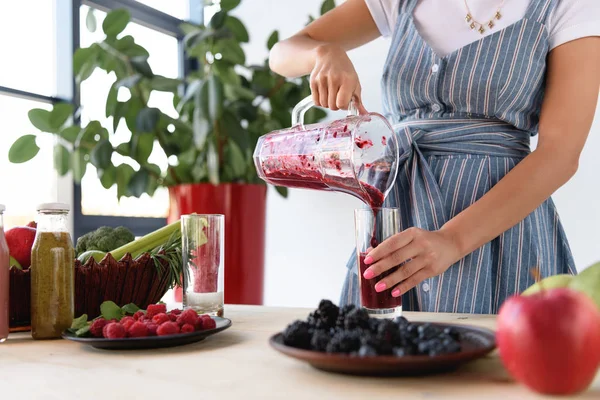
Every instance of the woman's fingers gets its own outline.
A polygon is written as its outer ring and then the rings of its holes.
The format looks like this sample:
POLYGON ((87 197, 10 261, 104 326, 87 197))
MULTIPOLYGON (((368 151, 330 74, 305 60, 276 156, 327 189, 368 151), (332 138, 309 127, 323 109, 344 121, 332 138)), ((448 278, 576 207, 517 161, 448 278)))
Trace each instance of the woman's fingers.
POLYGON ((313 74, 311 74, 310 81, 310 85, 312 96, 313 101, 316 106, 321 106, 319 89, 319 85, 316 79, 316 75, 314 71, 313 70, 313 74))
POLYGON ((406 246, 400 248, 373 264, 367 269, 363 273, 364 278, 369 279, 376 277, 392 268, 400 265, 405 262, 418 256, 421 250, 416 243, 411 243, 406 246))
POLYGON ((410 277, 403 281, 393 289, 391 293, 393 297, 398 297, 407 292, 411 289, 415 287, 421 282, 430 277, 430 276, 426 268, 422 268, 416 273, 410 276, 410 277))
POLYGON ((353 91, 350 85, 346 84, 343 84, 337 94, 336 99, 336 105, 338 109, 347 110, 353 95, 353 91))
POLYGON ((366 264, 373 264, 386 257, 392 253, 406 246, 412 242, 418 233, 418 228, 410 228, 389 238, 384 241, 367 254, 365 261, 366 264))
POLYGON ((378 282, 375 287, 377 291, 381 291, 386 290, 392 288, 398 284, 408 279, 413 275, 417 273, 427 265, 426 260, 422 257, 417 257, 402 265, 395 271, 378 282))

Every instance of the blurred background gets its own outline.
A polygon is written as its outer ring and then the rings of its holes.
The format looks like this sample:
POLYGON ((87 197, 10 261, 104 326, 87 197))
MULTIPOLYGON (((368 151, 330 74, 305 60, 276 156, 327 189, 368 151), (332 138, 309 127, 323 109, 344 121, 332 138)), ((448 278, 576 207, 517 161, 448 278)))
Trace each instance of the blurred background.
MULTIPOLYGON (((141 235, 164 225, 170 209, 167 174, 182 163, 183 154, 167 154, 152 137, 143 161, 123 155, 117 146, 123 143, 135 143, 136 131, 128 123, 112 124, 119 110, 109 112, 107 103, 126 104, 131 95, 121 89, 138 87, 130 82, 115 86, 116 76, 102 61, 74 60, 77 48, 92 48, 95 43, 106 43, 112 28, 120 40, 128 35, 148 53, 140 63, 131 63, 143 78, 147 78, 144 60, 151 67, 152 85, 146 95, 146 108, 160 110, 160 121, 172 121, 165 130, 178 132, 187 128, 176 123, 177 118, 193 130, 195 143, 203 131, 193 107, 187 110, 180 106, 195 79, 202 80, 202 62, 229 61, 228 67, 243 77, 242 81, 224 70, 218 70, 217 78, 222 81, 224 107, 250 104, 249 112, 256 108, 277 108, 275 96, 265 103, 243 98, 251 95, 234 90, 236 85, 248 88, 267 99, 279 88, 276 76, 264 70, 269 47, 279 38, 287 38, 336 2, 319 0, 262 0, 222 1, 228 15, 223 22, 214 17, 223 9, 219 1, 181 0, 22 0, 2 3, 0 7, 0 120, 3 124, 0 139, 0 203, 7 205, 6 228, 25 224, 35 218, 35 206, 41 202, 60 201, 71 205, 71 225, 74 238, 103 225, 126 226, 141 235), (108 153, 108 165, 102 165, 101 152, 86 151, 76 136, 92 130, 69 130, 77 134, 69 140, 66 133, 32 123, 28 114, 31 109, 51 110, 59 103, 73 104, 73 113, 66 124, 84 128, 99 123, 104 130, 91 133, 92 141, 100 144, 106 131, 115 150, 108 153), (221 40, 218 36, 209 37, 192 27, 212 26, 217 33, 220 24, 230 27, 238 44, 226 38, 220 51, 194 58, 207 40, 221 40), (39 152, 25 162, 9 162, 8 152, 14 142, 24 135, 35 135, 35 145, 29 143, 29 148, 39 147, 39 152), (160 169, 158 183, 139 172, 145 165, 160 169), (124 187, 118 167, 122 164, 132 165, 124 187), (121 21, 119 13, 105 21, 113 10, 127 10, 128 19, 121 21), (83 162, 83 170, 74 163, 79 156, 83 162), (247 37, 237 23, 231 17, 243 23, 247 37), (188 121, 181 116, 188 111, 192 117, 188 121), (237 46, 244 50, 242 60, 237 46), (181 27, 184 20, 193 24, 181 27)), ((346 269, 345 264, 353 249, 353 210, 361 204, 347 195, 291 189, 285 198, 269 187, 266 204, 266 229, 264 305, 313 307, 322 298, 338 299, 346 269)), ((600 189, 597 173, 600 169, 600 117, 596 117, 577 175, 554 196, 580 270, 599 259, 600 189)), ((350 54, 362 82, 364 103, 370 111, 381 111, 379 79, 390 41, 379 39, 350 54)), ((236 126, 258 135, 284 126, 289 113, 289 104, 283 112, 248 122, 251 117, 239 117, 236 126)), ((253 182, 254 177, 242 178, 247 168, 252 168, 247 149, 243 149, 240 177, 220 169, 221 182, 253 182)), ((290 89, 279 96, 290 103, 306 91, 305 83, 297 81, 282 87, 290 89)), ((212 181, 209 156, 207 173, 202 165, 194 182, 212 181)), ((188 98, 202 103, 203 91, 199 88, 188 98)), ((313 117, 336 118, 344 114, 332 113, 313 117)), ((133 62, 140 54, 127 54, 133 62)))

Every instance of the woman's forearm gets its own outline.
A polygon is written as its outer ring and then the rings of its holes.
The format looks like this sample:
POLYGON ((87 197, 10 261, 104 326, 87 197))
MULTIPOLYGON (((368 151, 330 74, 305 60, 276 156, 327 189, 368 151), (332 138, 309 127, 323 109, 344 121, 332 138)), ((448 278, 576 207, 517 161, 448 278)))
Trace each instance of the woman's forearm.
POLYGON ((502 234, 525 218, 550 197, 553 193, 573 176, 577 168, 577 158, 566 156, 561 157, 560 149, 548 149, 537 149, 523 160, 480 199, 444 225, 440 231, 446 233, 455 243, 460 253, 461 258, 502 234))
POLYGON ((269 61, 269 65, 272 70, 279 74, 290 78, 302 76, 309 74, 314 67, 317 53, 317 49, 325 43, 310 38, 304 35, 297 35, 278 43, 271 49, 269 61))

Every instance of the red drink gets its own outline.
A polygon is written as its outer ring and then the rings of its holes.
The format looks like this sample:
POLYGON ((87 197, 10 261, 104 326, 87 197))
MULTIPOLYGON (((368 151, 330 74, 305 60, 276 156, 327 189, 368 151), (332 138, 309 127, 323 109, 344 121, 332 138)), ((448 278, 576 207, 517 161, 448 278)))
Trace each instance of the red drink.
POLYGON ((361 253, 359 259, 360 288, 361 298, 361 305, 366 308, 371 309, 386 309, 398 307, 402 305, 402 297, 392 297, 389 289, 382 292, 376 292, 375 285, 378 281, 396 271, 398 267, 393 268, 389 270, 377 277, 372 279, 366 279, 362 276, 364 272, 369 266, 364 263, 364 260, 367 254, 361 253))

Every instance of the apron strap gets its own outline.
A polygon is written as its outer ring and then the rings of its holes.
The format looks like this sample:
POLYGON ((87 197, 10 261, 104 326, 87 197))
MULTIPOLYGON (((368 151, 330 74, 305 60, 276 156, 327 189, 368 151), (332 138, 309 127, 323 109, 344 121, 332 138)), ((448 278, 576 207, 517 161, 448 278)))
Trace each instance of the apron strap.
POLYGON ((540 23, 544 23, 548 15, 554 8, 556 1, 554 0, 531 0, 524 17, 530 20, 534 20, 540 23))

